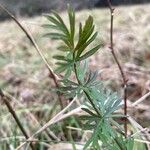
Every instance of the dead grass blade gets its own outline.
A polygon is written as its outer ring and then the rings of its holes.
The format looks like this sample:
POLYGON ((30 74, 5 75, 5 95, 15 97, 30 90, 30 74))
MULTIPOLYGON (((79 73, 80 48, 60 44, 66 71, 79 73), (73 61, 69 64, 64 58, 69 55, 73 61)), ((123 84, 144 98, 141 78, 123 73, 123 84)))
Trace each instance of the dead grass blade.
POLYGON ((144 101, 146 98, 150 96, 150 92, 149 92, 143 96, 131 105, 133 107, 144 101))
MULTIPOLYGON (((75 109, 74 109, 71 111, 65 114, 64 114, 68 109, 68 107, 69 109, 76 100, 76 98, 75 98, 67 105, 69 106, 67 106, 61 111, 56 115, 49 121, 41 128, 29 138, 26 140, 29 141, 33 140, 34 137, 42 132, 46 129, 51 125, 63 120, 64 119, 69 117, 70 116, 77 114, 81 111, 81 106, 75 109)), ((26 144, 26 142, 23 143, 18 147, 15 149, 18 150, 26 144)))
MULTIPOLYGON (((0 90, 0 95, 2 99, 7 107, 9 111, 13 117, 21 131, 27 140, 29 137, 29 135, 28 135, 26 130, 24 128, 21 122, 16 113, 10 104, 8 100, 8 97, 6 97, 1 89, 0 90)), ((31 149, 34 150, 35 150, 33 145, 34 144, 30 143, 31 149)))
MULTIPOLYGON (((29 115, 30 117, 33 121, 34 123, 38 125, 39 128, 42 127, 42 126, 38 120, 36 118, 30 111, 26 109, 25 111, 28 117, 29 115)), ((13 101, 18 105, 22 107, 23 107, 23 104, 19 102, 20 101, 15 99, 17 98, 15 98, 5 91, 2 92, 4 92, 4 96, 5 95, 13 101)), ((49 131, 45 130, 45 134, 48 139, 49 139, 49 136, 53 139, 57 140, 58 141, 60 140, 55 136, 57 135, 53 135, 55 134, 51 131, 49 131)))

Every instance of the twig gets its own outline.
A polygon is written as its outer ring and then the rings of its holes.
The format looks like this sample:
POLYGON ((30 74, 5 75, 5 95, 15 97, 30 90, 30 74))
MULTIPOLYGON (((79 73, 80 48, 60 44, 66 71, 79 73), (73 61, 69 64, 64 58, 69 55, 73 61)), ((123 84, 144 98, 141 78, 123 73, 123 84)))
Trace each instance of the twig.
POLYGON ((81 106, 71 111, 66 114, 65 114, 57 119, 55 120, 54 121, 52 117, 52 120, 51 120, 40 129, 34 134, 29 138, 26 140, 27 141, 23 143, 18 147, 15 149, 18 150, 26 144, 26 142, 32 141, 34 137, 43 131, 51 125, 52 125, 65 119, 71 116, 75 115, 81 111, 82 111, 81 106))
MULTIPOLYGON (((140 131, 144 130, 144 128, 137 122, 128 114, 126 115, 128 115, 128 119, 129 121, 133 126, 136 130, 137 131, 141 130, 140 131)), ((143 135, 141 133, 141 137, 143 140, 147 140, 147 138, 143 135)), ((150 149, 150 145, 146 143, 147 145, 147 149, 150 149)))
POLYGON ((147 129, 148 128, 143 128, 143 129, 138 131, 131 135, 131 137, 135 137, 134 136, 146 131, 147 129))
POLYGON ((145 140, 135 139, 133 140, 136 141, 140 143, 144 143, 150 145, 150 142, 145 140))
MULTIPOLYGON (((114 11, 115 9, 113 8, 111 3, 110 0, 107 0, 108 2, 109 7, 111 15, 111 19, 110 30, 110 47, 109 47, 116 63, 118 67, 121 74, 124 86, 123 91, 124 89, 124 115, 127 116, 127 81, 122 67, 118 59, 114 50, 114 46, 112 45, 114 45, 113 40, 113 25, 114 15, 114 11)), ((126 136, 127 138, 127 120, 125 116, 124 121, 125 138, 126 136)))
POLYGON ((136 101, 131 105, 133 107, 137 105, 143 101, 148 97, 150 96, 150 92, 147 93, 139 99, 136 101))
MULTIPOLYGON (((69 117, 70 116, 74 115, 78 113, 82 110, 81 107, 81 106, 75 109, 74 109, 71 111, 65 114, 64 114, 67 109, 70 108, 75 101, 77 99, 75 99, 69 103, 68 106, 67 106, 61 111, 56 115, 42 127, 35 133, 31 136, 29 136, 31 137, 26 140, 29 141, 33 140, 34 137, 42 132, 46 129, 51 125, 63 120, 64 119, 69 117)), ((18 147, 15 149, 18 150, 27 143, 25 142, 23 143, 18 147)))
MULTIPOLYGON (((27 140, 29 137, 26 131, 22 125, 17 115, 10 104, 7 97, 6 97, 1 89, 0 90, 0 95, 2 99, 7 107, 9 111, 15 120, 21 131, 27 140)), ((30 145, 32 149, 33 150, 35 150, 33 145, 31 142, 30 145)))
MULTIPOLYGON (((35 48, 42 59, 46 66, 49 71, 49 75, 53 80, 56 87, 59 87, 58 81, 57 80, 58 78, 54 73, 47 60, 42 53, 42 49, 41 51, 40 49, 32 36, 27 30, 27 28, 26 30, 24 26, 23 28, 23 26, 12 13, 8 11, 5 7, 0 4, 0 8, 6 12, 16 23, 21 29, 25 34, 34 47, 35 48)), ((58 92, 57 91, 59 101, 61 108, 62 110, 63 108, 63 104, 61 94, 58 92)))
MULTIPOLYGON (((3 90, 4 95, 15 102, 15 103, 23 108, 23 104, 18 101, 20 100, 18 100, 11 95, 5 91, 3 90)), ((35 123, 40 127, 42 127, 42 125, 37 119, 29 110, 25 110, 25 112, 26 112, 28 116, 30 116, 35 123)), ((58 139, 54 134, 52 131, 45 130, 45 136, 49 138, 50 137, 52 139, 58 140, 58 139)))

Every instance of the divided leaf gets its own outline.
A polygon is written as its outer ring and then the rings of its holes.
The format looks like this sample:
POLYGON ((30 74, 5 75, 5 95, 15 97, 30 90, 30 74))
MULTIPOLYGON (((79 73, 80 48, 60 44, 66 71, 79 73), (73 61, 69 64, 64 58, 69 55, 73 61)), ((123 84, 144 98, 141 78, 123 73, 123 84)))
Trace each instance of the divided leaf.
POLYGON ((101 45, 99 45, 95 47, 83 55, 76 60, 81 61, 88 58, 92 55, 97 51, 99 50, 100 46, 101 45))

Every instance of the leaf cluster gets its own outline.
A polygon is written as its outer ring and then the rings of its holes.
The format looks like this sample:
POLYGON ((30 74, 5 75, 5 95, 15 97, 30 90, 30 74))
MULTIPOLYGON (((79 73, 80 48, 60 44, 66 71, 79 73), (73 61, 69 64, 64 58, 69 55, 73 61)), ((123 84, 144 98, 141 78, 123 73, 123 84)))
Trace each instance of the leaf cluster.
POLYGON ((63 20, 56 12, 52 12, 52 15, 46 15, 46 17, 50 22, 50 24, 45 24, 44 26, 55 30, 45 35, 50 37, 55 40, 59 40, 63 43, 57 48, 62 51, 62 55, 55 55, 54 58, 58 61, 57 64, 58 66, 57 71, 60 73, 65 72, 64 78, 60 81, 61 85, 58 90, 68 97, 72 98, 76 96, 80 99, 82 98, 85 100, 81 102, 85 105, 82 109, 86 112, 86 115, 80 117, 83 123, 83 130, 92 130, 93 132, 90 139, 87 142, 84 147, 84 149, 90 148, 96 150, 101 150, 99 149, 107 150, 111 149, 116 150, 132 150, 134 141, 132 138, 125 138, 124 133, 122 126, 114 119, 120 117, 125 117, 124 115, 116 113, 117 110, 120 109, 122 99, 115 93, 108 89, 104 87, 101 81, 97 80, 98 72, 96 71, 94 72, 89 70, 87 59, 94 54, 100 48, 100 44, 90 49, 87 47, 97 38, 97 32, 94 31, 95 27, 93 21, 93 17, 89 16, 86 20, 84 25, 80 22, 78 32, 78 39, 79 40, 75 41, 76 27, 75 22, 75 13, 72 8, 68 7, 69 27, 65 24, 63 20), (72 80, 70 76, 73 71, 76 80, 72 80))
POLYGON ((44 35, 47 37, 49 37, 53 39, 54 40, 59 40, 63 42, 57 49, 63 52, 63 55, 57 55, 53 57, 59 62, 55 63, 59 66, 58 67, 56 70, 57 73, 66 72, 67 76, 71 71, 73 67, 74 62, 79 62, 86 59, 92 55, 100 48, 100 44, 88 50, 86 50, 89 45, 94 41, 97 36, 97 32, 94 31, 95 25, 94 27, 93 21, 93 17, 91 16, 90 15, 86 21, 85 20, 84 26, 81 22, 79 25, 78 37, 78 41, 75 41, 76 28, 75 19, 75 12, 71 9, 73 8, 68 7, 68 13, 69 23, 69 27, 65 24, 62 18, 54 11, 53 10, 52 15, 45 15, 46 17, 50 22, 50 24, 44 24, 43 27, 54 29, 54 32, 51 32, 44 35))

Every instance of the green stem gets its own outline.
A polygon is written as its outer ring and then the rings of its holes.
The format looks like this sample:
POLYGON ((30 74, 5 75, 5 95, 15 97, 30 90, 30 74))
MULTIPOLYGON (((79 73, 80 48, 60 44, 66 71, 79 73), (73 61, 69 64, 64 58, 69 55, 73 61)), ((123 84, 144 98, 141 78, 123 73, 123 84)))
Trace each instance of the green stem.
POLYGON ((82 84, 79 78, 78 79, 77 68, 75 61, 74 64, 74 69, 76 77, 77 80, 79 85, 83 85, 82 84))
MULTIPOLYGON (((96 107, 93 101, 86 90, 83 90, 84 93, 88 99, 94 109, 99 116, 101 116, 100 112, 99 111, 96 107)), ((79 85, 82 85, 81 81, 79 80, 77 72, 77 68, 76 63, 74 63, 74 67, 75 75, 79 85)))
POLYGON ((99 111, 96 107, 91 98, 87 92, 88 91, 83 90, 84 92, 84 93, 90 102, 97 114, 101 117, 102 117, 99 111))

